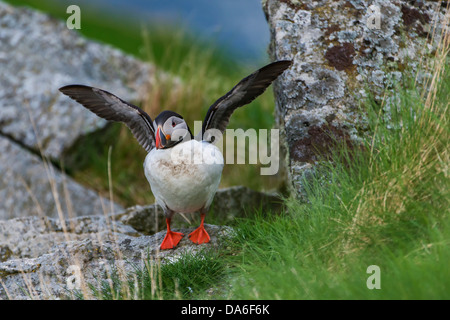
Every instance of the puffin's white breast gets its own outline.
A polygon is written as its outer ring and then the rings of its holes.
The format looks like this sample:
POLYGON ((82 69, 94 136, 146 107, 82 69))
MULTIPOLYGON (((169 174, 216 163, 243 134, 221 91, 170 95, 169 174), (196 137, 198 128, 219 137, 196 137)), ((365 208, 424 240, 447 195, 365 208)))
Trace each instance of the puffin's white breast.
POLYGON ((215 146, 209 143, 195 140, 191 140, 180 144, 168 149, 153 149, 147 156, 144 163, 145 174, 158 204, 163 207, 167 207, 176 212, 193 212, 205 207, 209 207, 218 188, 220 181, 224 162, 223 157, 219 149, 215 146))

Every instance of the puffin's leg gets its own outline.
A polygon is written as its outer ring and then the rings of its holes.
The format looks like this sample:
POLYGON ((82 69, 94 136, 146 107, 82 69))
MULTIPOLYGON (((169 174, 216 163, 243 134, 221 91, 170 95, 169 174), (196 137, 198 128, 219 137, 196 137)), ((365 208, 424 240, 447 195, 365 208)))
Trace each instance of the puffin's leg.
POLYGON ((171 217, 173 213, 169 215, 168 214, 166 220, 167 228, 167 232, 165 237, 160 247, 161 250, 170 249, 174 248, 180 241, 184 235, 183 233, 175 232, 171 231, 170 227, 171 217))
POLYGON ((191 233, 189 235, 190 240, 195 243, 198 244, 206 243, 210 241, 210 237, 204 227, 205 210, 200 210, 201 216, 201 223, 199 227, 191 233))

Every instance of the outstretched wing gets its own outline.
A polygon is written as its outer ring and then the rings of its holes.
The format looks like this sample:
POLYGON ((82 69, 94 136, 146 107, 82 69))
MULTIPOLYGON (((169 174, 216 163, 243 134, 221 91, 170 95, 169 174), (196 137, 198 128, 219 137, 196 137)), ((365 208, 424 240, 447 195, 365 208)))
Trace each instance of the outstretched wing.
POLYGON ((69 85, 58 89, 63 93, 81 104, 88 109, 97 115, 107 120, 121 122, 126 124, 142 147, 148 152, 155 146, 155 133, 150 116, 140 108, 123 100, 109 92, 93 87, 82 85, 69 85))
POLYGON ((238 108, 243 106, 249 103, 264 92, 269 85, 286 69, 292 64, 292 61, 286 60, 274 62, 260 69, 243 79, 226 94, 217 100, 209 109, 204 120, 202 128, 202 137, 207 129, 218 129, 223 133, 228 125, 231 114, 238 108))

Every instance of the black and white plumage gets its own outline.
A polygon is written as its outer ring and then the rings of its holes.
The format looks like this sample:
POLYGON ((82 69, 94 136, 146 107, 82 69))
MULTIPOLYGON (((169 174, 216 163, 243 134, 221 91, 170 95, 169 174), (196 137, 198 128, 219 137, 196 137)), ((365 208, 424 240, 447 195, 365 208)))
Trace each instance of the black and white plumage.
POLYGON ((151 118, 148 114, 138 107, 121 99, 113 94, 107 91, 92 87, 83 85, 69 85, 58 89, 63 93, 78 102, 98 116, 107 120, 125 123, 142 147, 149 153, 155 146, 155 132, 151 118))
POLYGON ((231 115, 236 109, 249 103, 262 93, 281 73, 291 65, 291 61, 279 61, 270 64, 256 71, 242 80, 227 93, 210 106, 203 123, 201 139, 195 139, 182 116, 172 111, 162 111, 153 122, 148 114, 138 107, 121 99, 110 92, 96 88, 83 85, 69 85, 58 89, 64 94, 72 98, 97 115, 107 120, 122 122, 126 124, 140 144, 148 152, 144 164, 145 174, 157 202, 165 211, 167 224, 167 233, 160 249, 167 249, 175 247, 183 235, 170 230, 170 220, 175 212, 191 212, 200 211, 202 219, 200 227, 190 234, 190 239, 194 242, 199 244, 209 241, 209 236, 203 226, 203 221, 219 185, 223 167, 223 157, 219 149, 207 138, 203 140, 204 133, 210 129, 216 129, 223 133, 228 125, 231 115))
POLYGON ((210 107, 205 117, 202 128, 202 134, 209 129, 219 129, 222 133, 224 132, 232 114, 236 109, 250 103, 257 97, 262 94, 271 83, 287 68, 291 65, 292 61, 278 61, 265 66, 243 79, 225 95, 220 98, 212 105, 210 107))

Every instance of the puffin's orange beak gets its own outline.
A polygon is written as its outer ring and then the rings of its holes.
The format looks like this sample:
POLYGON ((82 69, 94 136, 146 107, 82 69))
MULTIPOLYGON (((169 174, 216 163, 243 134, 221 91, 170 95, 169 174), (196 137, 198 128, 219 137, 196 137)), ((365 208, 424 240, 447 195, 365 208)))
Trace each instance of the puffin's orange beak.
POLYGON ((160 127, 158 127, 156 134, 156 148, 159 149, 161 148, 161 144, 160 131, 160 127))
POLYGON ((156 141, 156 147, 157 149, 161 149, 165 147, 167 145, 167 141, 169 141, 171 137, 170 135, 165 135, 162 131, 162 130, 160 126, 158 126, 155 139, 156 141))

